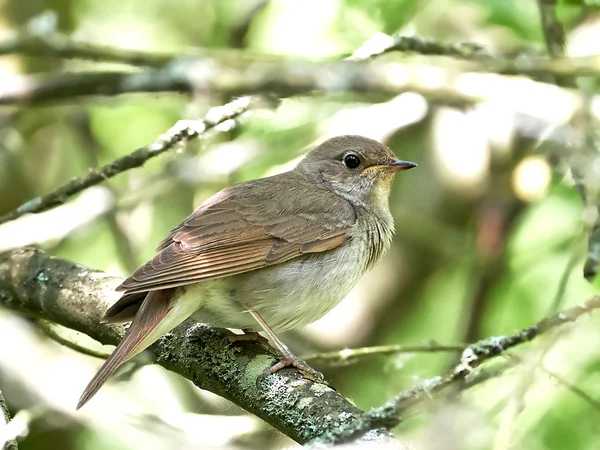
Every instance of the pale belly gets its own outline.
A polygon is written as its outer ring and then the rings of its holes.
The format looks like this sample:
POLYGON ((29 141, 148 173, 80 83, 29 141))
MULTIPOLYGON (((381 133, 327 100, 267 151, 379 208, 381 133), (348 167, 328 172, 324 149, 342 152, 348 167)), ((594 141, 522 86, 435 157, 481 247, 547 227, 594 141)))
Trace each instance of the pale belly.
POLYGON ((364 241, 360 240, 347 241, 344 246, 328 252, 304 256, 285 263, 222 279, 212 280, 191 285, 181 289, 182 300, 188 299, 203 305, 191 316, 197 321, 219 327, 245 329, 259 331, 260 327, 246 310, 244 304, 256 310, 275 331, 282 331, 307 325, 322 317, 342 300, 354 286, 366 270, 368 252, 364 241))

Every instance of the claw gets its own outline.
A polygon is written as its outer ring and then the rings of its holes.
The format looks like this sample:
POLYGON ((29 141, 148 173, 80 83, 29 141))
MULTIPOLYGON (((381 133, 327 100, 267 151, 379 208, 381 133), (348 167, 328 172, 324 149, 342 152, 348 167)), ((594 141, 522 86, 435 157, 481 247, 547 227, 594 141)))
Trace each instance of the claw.
POLYGON ((281 360, 269 368, 264 370, 257 378, 257 384, 270 375, 275 373, 284 368, 292 366, 299 370, 305 378, 320 383, 324 381, 324 377, 323 374, 309 366, 306 362, 298 358, 291 354, 288 354, 283 356, 281 360))

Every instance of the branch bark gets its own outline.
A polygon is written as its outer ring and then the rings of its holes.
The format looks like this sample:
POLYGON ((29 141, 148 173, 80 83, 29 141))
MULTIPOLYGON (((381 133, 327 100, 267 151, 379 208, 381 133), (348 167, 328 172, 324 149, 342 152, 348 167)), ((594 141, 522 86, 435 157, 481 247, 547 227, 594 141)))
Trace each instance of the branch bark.
MULTIPOLYGON (((189 379, 199 387, 218 394, 263 419, 277 429, 300 443, 305 443, 337 428, 359 420, 365 414, 344 397, 329 387, 307 380, 296 369, 285 369, 268 378, 257 387, 256 376, 273 363, 277 355, 255 343, 243 342, 230 345, 225 338, 227 331, 206 326, 190 321, 186 321, 151 347, 159 364, 189 379)), ((34 248, 24 248, 0 253, 0 304, 30 316, 48 320, 87 334, 103 344, 116 344, 124 334, 125 326, 99 323, 106 308, 119 296, 113 289, 121 280, 101 272, 54 257, 34 248)), ((384 441, 393 436, 385 429, 376 427, 358 438, 384 441)), ((408 448, 396 442, 399 448, 408 448)))
MULTIPOLYGON (((566 89, 558 90, 556 86, 521 78, 499 76, 498 74, 516 74, 595 75, 600 73, 600 56, 555 59, 541 58, 525 58, 521 60, 497 59, 446 62, 443 67, 433 58, 429 65, 420 62, 344 61, 312 61, 270 57, 250 57, 242 53, 230 52, 221 58, 187 59, 175 60, 160 69, 139 71, 83 72, 41 76, 16 76, 6 80, 0 90, 0 105, 35 104, 91 96, 112 96, 127 93, 154 92, 210 93, 225 96, 247 95, 257 93, 274 93, 283 96, 313 92, 334 93, 351 92, 385 97, 411 91, 448 104, 467 104, 488 101, 496 101, 515 110, 536 116, 545 110, 537 105, 542 97, 546 102, 580 110, 582 101, 578 93, 566 89)), ((561 116, 569 118, 574 112, 568 111, 561 116)))

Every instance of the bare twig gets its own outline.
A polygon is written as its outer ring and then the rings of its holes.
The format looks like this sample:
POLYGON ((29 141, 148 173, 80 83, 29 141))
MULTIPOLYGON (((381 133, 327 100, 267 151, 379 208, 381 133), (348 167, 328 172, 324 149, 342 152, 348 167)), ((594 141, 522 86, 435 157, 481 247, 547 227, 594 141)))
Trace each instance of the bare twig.
POLYGON ((546 44, 547 50, 550 56, 555 57, 559 57, 564 56, 565 36, 564 30, 556 15, 556 10, 557 0, 538 0, 538 5, 540 12, 540 18, 546 44))
MULTIPOLYGON (((349 363, 353 360, 358 360, 366 357, 392 355, 410 353, 455 352, 464 352, 466 345, 442 345, 435 343, 413 346, 389 345, 347 349, 335 352, 320 353, 304 356, 303 359, 328 363, 345 361, 349 363)), ((509 358, 497 367, 474 371, 464 379, 463 389, 470 388, 496 378, 511 368, 524 361, 522 357, 514 354, 503 353, 509 358)), ((580 388, 541 364, 539 368, 565 388, 600 412, 600 403, 580 388)))
MULTIPOLYGON (((0 55, 19 54, 40 57, 55 57, 67 59, 84 59, 96 61, 124 63, 137 66, 160 67, 182 55, 131 50, 112 47, 77 41, 56 32, 40 34, 32 34, 22 33, 0 41, 0 55)), ((196 56, 201 56, 198 51, 196 56)))
MULTIPOLYGON (((568 160, 575 186, 581 197, 584 207, 584 222, 588 227, 588 252, 584 268, 584 277, 590 281, 597 275, 600 258, 600 202, 599 189, 597 183, 598 174, 593 172, 599 157, 598 152, 598 146, 597 121, 591 113, 591 100, 587 99, 593 95, 582 86, 580 95, 586 99, 584 107, 579 115, 580 126, 585 132, 585 142, 581 154, 571 156, 568 160)), ((557 15, 557 0, 538 0, 542 28, 548 53, 554 60, 565 57, 565 31, 557 15)), ((554 78, 557 85, 574 89, 578 89, 577 73, 556 73, 554 78)), ((576 259, 575 253, 571 258, 576 259)))
MULTIPOLYGON (((525 103, 539 103, 540 98, 562 105, 556 87, 535 81, 500 77, 489 73, 534 75, 546 73, 565 75, 600 74, 600 56, 554 59, 541 58, 495 59, 483 61, 446 61, 443 65, 433 58, 430 64, 410 62, 354 61, 310 61, 271 57, 249 57, 242 52, 229 54, 221 59, 214 58, 178 60, 158 70, 66 73, 55 76, 17 76, 5 80, 0 91, 0 105, 33 104, 91 96, 109 96, 139 92, 206 92, 228 96, 272 92, 282 96, 319 91, 327 93, 352 92, 375 95, 394 95, 407 91, 413 91, 447 103, 472 103, 497 99, 502 104, 514 104, 517 110, 525 103), (523 89, 524 82, 532 91, 523 89), (517 89, 516 94, 511 94, 511 89, 517 89)), ((573 101, 574 94, 565 90, 563 94, 573 101)), ((576 102, 582 102, 577 95, 576 102)))
POLYGON ((593 398, 582 389, 575 385, 570 382, 553 371, 549 370, 545 366, 541 365, 539 368, 557 382, 562 385, 568 390, 588 404, 592 407, 598 412, 600 412, 600 402, 593 398))
POLYGON ((370 410, 360 419, 355 422, 339 428, 319 438, 320 441, 332 443, 344 442, 372 427, 381 427, 389 429, 399 424, 408 409, 428 399, 433 395, 458 382, 462 382, 473 370, 484 362, 499 355, 516 346, 530 341, 539 336, 566 323, 572 322, 587 313, 600 308, 600 296, 595 296, 586 302, 548 317, 514 335, 489 338, 469 346, 463 353, 460 364, 448 371, 445 375, 426 380, 402 392, 397 396, 381 406, 370 410))
POLYGON ((86 346, 76 342, 60 333, 57 329, 57 325, 51 322, 37 318, 36 323, 37 328, 41 330, 49 338, 62 345, 83 354, 101 359, 106 359, 110 356, 110 352, 106 352, 86 346))
POLYGON ((443 55, 466 59, 488 58, 490 55, 484 47, 476 43, 470 42, 464 42, 445 44, 436 41, 432 39, 419 36, 406 36, 398 34, 390 35, 382 33, 376 33, 355 51, 348 59, 365 59, 396 51, 405 52, 413 52, 425 55, 443 55))
POLYGON ((556 313, 560 308, 564 299, 567 286, 570 276, 574 268, 580 259, 581 255, 579 251, 581 247, 581 234, 577 233, 571 245, 571 254, 562 272, 556 292, 548 313, 551 314, 556 313))
POLYGON ((22 205, 12 212, 0 217, 0 224, 13 220, 25 214, 40 212, 61 204, 74 195, 89 187, 100 183, 124 171, 141 166, 151 159, 171 149, 182 141, 198 137, 208 131, 229 120, 237 118, 253 106, 255 99, 248 97, 242 97, 220 107, 214 108, 201 120, 185 120, 178 123, 152 143, 135 151, 130 154, 99 168, 90 170, 85 176, 74 179, 50 194, 35 198, 22 205))
POLYGON ((542 364, 544 358, 552 346, 558 339, 560 333, 555 333, 539 348, 531 355, 528 358, 521 367, 522 373, 516 387, 508 398, 508 402, 504 409, 503 419, 497 431, 495 440, 493 450, 508 450, 514 447, 514 431, 519 416, 525 409, 527 405, 526 400, 526 395, 533 383, 535 372, 542 364))
POLYGON ((332 352, 311 354, 302 357, 307 361, 314 361, 330 363, 345 362, 349 363, 353 360, 367 356, 379 356, 412 353, 458 352, 462 352, 466 345, 443 345, 432 342, 427 344, 407 346, 403 345, 387 345, 357 348, 358 349, 346 349, 332 352))
POLYGON ((248 2, 244 5, 248 9, 241 15, 241 19, 234 25, 229 33, 229 42, 232 48, 242 48, 247 35, 254 20, 269 4, 271 0, 252 0, 254 1, 248 2))

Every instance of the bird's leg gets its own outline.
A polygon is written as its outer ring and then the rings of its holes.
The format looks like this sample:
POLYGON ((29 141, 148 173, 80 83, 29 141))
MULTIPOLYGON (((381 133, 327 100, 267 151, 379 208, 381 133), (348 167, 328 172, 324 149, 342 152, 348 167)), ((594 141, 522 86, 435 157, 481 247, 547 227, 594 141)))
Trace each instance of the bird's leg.
POLYGON ((296 368, 307 378, 317 382, 322 382, 324 378, 322 374, 311 367, 304 361, 293 355, 289 349, 277 336, 271 328, 257 312, 251 308, 247 308, 247 310, 263 329, 282 356, 282 359, 270 368, 263 371, 259 376, 257 381, 261 380, 285 367, 292 366, 296 368))

